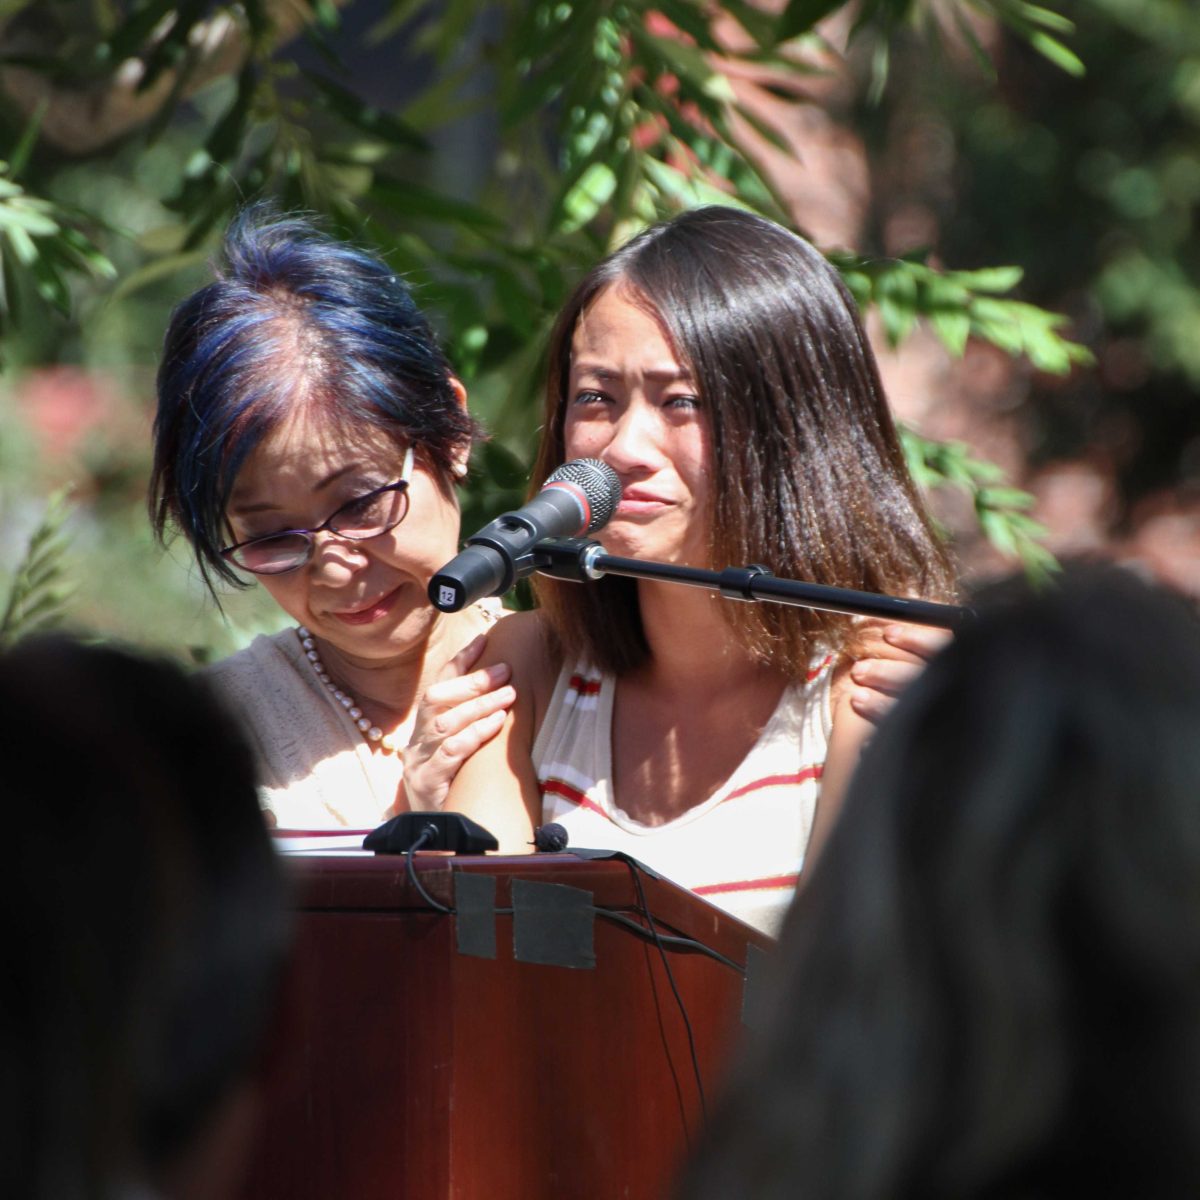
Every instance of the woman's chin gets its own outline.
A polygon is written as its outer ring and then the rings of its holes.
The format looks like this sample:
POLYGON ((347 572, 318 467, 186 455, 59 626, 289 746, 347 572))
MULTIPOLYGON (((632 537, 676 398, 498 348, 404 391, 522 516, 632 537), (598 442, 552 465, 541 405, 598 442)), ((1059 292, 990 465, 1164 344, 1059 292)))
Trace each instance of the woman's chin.
POLYGON ((408 655, 423 649, 435 625, 437 613, 429 604, 423 591, 415 584, 404 584, 384 598, 383 602, 368 609, 350 614, 330 614, 321 622, 323 635, 346 653, 376 657, 394 655, 408 655))
POLYGON ((657 531, 645 530, 632 525, 625 528, 606 529, 599 540, 606 554, 642 561, 677 565, 706 560, 706 556, 698 547, 690 550, 678 540, 657 536, 657 531))

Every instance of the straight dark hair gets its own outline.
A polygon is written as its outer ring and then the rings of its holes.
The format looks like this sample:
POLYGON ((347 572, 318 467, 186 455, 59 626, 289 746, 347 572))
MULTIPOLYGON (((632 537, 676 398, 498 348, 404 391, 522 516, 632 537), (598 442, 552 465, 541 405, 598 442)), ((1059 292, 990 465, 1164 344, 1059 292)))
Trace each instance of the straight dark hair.
POLYGON ((684 1190, 687 1200, 795 1200, 1006 1200, 1084 1195, 1178 1197, 1200 1194, 1200 624, 1193 607, 1116 569, 1071 574, 1061 587, 1040 595, 1016 584, 991 600, 900 700, 867 747, 836 828, 786 921, 747 1045, 684 1190))
MULTIPOLYGON (((714 497, 708 516, 712 566, 763 564, 780 576, 875 592, 948 600, 954 595, 954 572, 908 472, 872 353, 850 293, 832 265, 804 239, 763 218, 730 207, 694 209, 646 230, 590 271, 570 295, 554 327, 549 344, 543 437, 532 480, 534 491, 564 459, 564 424, 573 334, 581 316, 605 289, 620 286, 660 322, 676 353, 690 368, 712 430, 714 497)), ((608 577, 586 587, 538 577, 534 585, 540 602, 567 656, 584 653, 599 667, 619 674, 639 665, 647 653, 633 581, 608 577)), ((852 628, 843 616, 778 605, 729 603, 721 611, 752 657, 789 673, 804 669, 817 649, 845 648, 852 628)))

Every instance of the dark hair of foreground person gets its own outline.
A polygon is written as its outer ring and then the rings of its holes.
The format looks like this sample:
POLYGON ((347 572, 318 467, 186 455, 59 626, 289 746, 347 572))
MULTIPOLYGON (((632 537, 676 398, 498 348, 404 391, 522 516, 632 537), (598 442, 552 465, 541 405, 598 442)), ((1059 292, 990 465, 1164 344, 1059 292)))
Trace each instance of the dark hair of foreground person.
POLYGON ((246 1146, 252 1086, 289 948, 290 924, 284 879, 258 807, 251 753, 236 728, 199 680, 172 664, 129 651, 56 637, 31 637, 0 656, 0 756, 5 773, 6 852, 0 883, 6 961, 0 984, 0 1116, 0 1195, 45 1200, 147 1196, 231 1196, 246 1146))
POLYGON ((998 593, 901 699, 867 749, 821 861, 789 913, 774 960, 775 975, 737 1073, 681 1193, 689 1199, 961 1200, 1088 1195, 1185 1196, 1200 1193, 1200 630, 1191 607, 1117 569, 1069 571, 1061 585, 1037 595, 1018 584, 998 593))

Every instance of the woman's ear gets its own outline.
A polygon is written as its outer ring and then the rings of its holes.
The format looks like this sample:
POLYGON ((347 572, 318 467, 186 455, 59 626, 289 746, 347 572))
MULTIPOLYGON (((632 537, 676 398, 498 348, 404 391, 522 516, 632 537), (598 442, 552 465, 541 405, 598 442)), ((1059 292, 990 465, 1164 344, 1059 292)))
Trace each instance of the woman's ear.
MULTIPOLYGON (((466 439, 454 452, 451 467, 451 473, 456 481, 462 480, 467 475, 471 446, 470 439, 466 439)), ((467 405, 467 392, 462 382, 456 376, 450 375, 450 382, 451 389, 460 406, 466 411, 467 405)))

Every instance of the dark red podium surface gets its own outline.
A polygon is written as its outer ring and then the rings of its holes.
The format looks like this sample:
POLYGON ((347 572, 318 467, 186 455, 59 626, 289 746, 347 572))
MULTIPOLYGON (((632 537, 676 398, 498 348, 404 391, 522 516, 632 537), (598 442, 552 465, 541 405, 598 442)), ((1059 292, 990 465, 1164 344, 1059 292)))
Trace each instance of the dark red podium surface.
MULTIPOLYGON (((517 1198, 662 1200, 701 1121, 701 1105, 686 1028, 655 943, 605 917, 593 919, 594 967, 548 965, 514 959, 513 916, 496 913, 494 959, 459 952, 455 917, 431 910, 407 876, 403 857, 342 856, 289 858, 297 882, 298 942, 270 1083, 268 1109, 245 1194, 258 1200, 517 1198)), ((418 877, 434 900, 453 908, 460 872, 495 876, 497 909, 510 907, 514 880, 563 885, 591 893, 594 903, 645 924, 629 864, 613 860, 585 860, 568 853, 511 858, 416 855, 418 877)), ((667 949, 668 961, 690 1020, 705 1093, 711 1102, 739 1034, 744 981, 741 971, 694 950, 667 949)), ((662 933, 694 938, 741 966, 770 940, 682 889, 643 874, 646 901, 662 933)))

